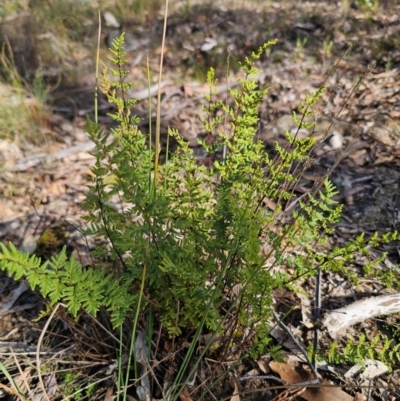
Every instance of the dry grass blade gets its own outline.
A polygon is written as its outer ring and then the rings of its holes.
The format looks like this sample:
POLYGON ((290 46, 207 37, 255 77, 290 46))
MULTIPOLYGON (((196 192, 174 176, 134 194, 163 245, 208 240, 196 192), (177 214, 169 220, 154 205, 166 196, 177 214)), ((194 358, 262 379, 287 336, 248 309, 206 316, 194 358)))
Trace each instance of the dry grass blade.
POLYGON ((15 353, 14 354, 13 348, 10 348, 10 351, 12 355, 16 365, 20 374, 20 376, 24 384, 26 390, 27 392, 28 390, 30 399, 34 399, 34 396, 32 391, 29 385, 27 380, 26 375, 22 370, 15 353))
POLYGON ((14 389, 7 386, 1 383, 0 384, 0 389, 4 390, 8 395, 18 397, 18 398, 23 400, 26 401, 26 398, 21 394, 17 392, 19 391, 14 390, 14 389))
POLYGON ((38 377, 41 389, 42 389, 43 393, 43 395, 47 401, 51 401, 47 393, 46 388, 42 379, 41 372, 40 348, 45 334, 51 321, 55 315, 59 307, 62 306, 66 307, 63 303, 58 303, 55 307, 43 328, 43 329, 39 337, 37 345, 36 360, 36 364, 38 377))

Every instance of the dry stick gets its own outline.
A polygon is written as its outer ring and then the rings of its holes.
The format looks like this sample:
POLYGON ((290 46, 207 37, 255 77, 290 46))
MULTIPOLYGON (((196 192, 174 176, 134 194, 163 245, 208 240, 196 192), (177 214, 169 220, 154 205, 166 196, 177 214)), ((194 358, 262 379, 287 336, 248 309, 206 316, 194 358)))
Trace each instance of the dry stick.
POLYGON ((42 379, 40 365, 41 365, 40 354, 40 348, 45 334, 50 323, 57 311, 59 307, 59 306, 63 306, 67 309, 66 305, 62 304, 63 303, 58 303, 52 312, 45 325, 42 331, 38 340, 38 342, 36 350, 36 365, 38 376, 39 382, 46 400, 46 401, 50 401, 50 400, 49 396, 48 396, 42 379))
POLYGON ((372 387, 373 389, 372 385, 371 387, 372 379, 369 380, 368 393, 368 401, 372 400, 371 399, 372 393, 372 387))
MULTIPOLYGON (((239 381, 252 380, 260 380, 267 379, 276 381, 280 383, 285 387, 300 387, 305 386, 307 387, 313 385, 320 384, 320 383, 319 379, 315 379, 307 381, 299 382, 296 383, 288 382, 275 376, 271 375, 259 375, 255 376, 251 375, 249 376, 244 376, 240 378, 236 379, 239 381)), ((273 389, 277 388, 278 389, 282 388, 282 386, 277 386, 273 387, 269 387, 269 389, 273 389)))

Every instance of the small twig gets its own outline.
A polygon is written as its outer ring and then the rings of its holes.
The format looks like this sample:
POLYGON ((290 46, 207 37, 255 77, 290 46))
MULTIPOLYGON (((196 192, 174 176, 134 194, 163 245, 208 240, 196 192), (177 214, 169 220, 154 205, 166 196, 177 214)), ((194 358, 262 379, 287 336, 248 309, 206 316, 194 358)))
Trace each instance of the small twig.
MULTIPOLYGON (((162 386, 159 382, 157 378, 157 376, 154 370, 145 356, 143 354, 142 359, 144 360, 145 365, 148 369, 148 372, 144 372, 146 376, 150 372, 152 375, 152 377, 155 381, 161 392, 163 401, 164 400, 167 399, 162 386)), ((142 352, 143 353, 143 349, 142 352)))
POLYGON ((286 387, 299 387, 315 385, 321 384, 319 378, 306 381, 293 383, 289 382, 272 375, 261 375, 257 376, 244 376, 240 378, 236 379, 239 381, 252 380, 262 379, 261 380, 269 379, 270 380, 274 380, 282 384, 286 387))
POLYGON ((111 338, 117 342, 117 344, 120 344, 120 340, 115 336, 108 330, 106 328, 103 324, 100 323, 97 318, 93 316, 89 313, 87 313, 88 317, 90 317, 93 321, 96 324, 106 332, 111 338))
POLYGON ((303 387, 288 388, 281 393, 280 392, 277 396, 270 400, 271 401, 290 401, 294 400, 297 396, 303 393, 306 389, 306 387, 302 386, 303 387))

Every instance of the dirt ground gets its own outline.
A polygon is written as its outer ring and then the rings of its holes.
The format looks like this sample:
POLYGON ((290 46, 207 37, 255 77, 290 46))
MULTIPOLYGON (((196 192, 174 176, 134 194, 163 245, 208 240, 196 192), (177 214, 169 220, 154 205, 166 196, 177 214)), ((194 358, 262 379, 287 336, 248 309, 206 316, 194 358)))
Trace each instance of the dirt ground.
MULTIPOLYGON (((213 65, 219 78, 218 98, 225 99, 240 73, 237 62, 267 40, 278 39, 278 43, 259 61, 259 86, 270 88, 260 110, 259 138, 272 150, 275 141, 284 141, 284 131, 296 129, 291 117, 292 110, 298 112, 301 100, 324 84, 328 86, 316 108, 316 128, 304 133, 323 140, 315 151, 316 162, 298 184, 299 194, 304 193, 331 168, 331 179, 340 191, 336 199, 344 205, 342 220, 336 229, 335 241, 342 242, 362 232, 370 236, 376 231, 381 233, 400 229, 400 4, 389 0, 374 11, 352 6, 344 15, 337 1, 271 2, 267 5, 260 3, 244 8, 229 8, 222 6, 194 6, 189 13, 176 12, 169 18, 162 93, 162 133, 165 142, 167 126, 175 128, 189 141, 200 161, 204 156, 196 141, 206 135, 199 120, 202 95, 208 88, 203 84, 206 70, 213 65), (227 74, 227 59, 232 71, 227 74)), ((17 137, 0 139, 0 241, 11 241, 21 249, 49 257, 67 240, 70 248, 85 266, 89 266, 88 245, 80 233, 83 223, 80 217, 84 212, 78 204, 85 199, 86 186, 94 160, 90 152, 93 148, 83 130, 85 114, 93 115, 93 54, 70 56, 68 68, 80 72, 73 77, 66 75, 49 95, 48 110, 38 123, 44 135, 32 141, 17 137), (50 242, 43 241, 43 232, 51 236, 50 242), (52 232, 46 231, 52 227, 59 227, 52 232)), ((151 70, 156 73, 162 32, 162 18, 140 25, 133 21, 122 21, 127 36, 130 77, 136 84, 129 96, 141 98, 134 111, 143 119, 142 129, 146 131, 148 103, 147 98, 146 56, 149 52, 151 70)), ((351 365, 328 368, 320 374, 332 383, 349 386, 344 390, 352 397, 358 391, 375 400, 399 400, 399 367, 394 365, 392 370, 369 380, 361 375, 345 376, 351 365)), ((32 323, 40 308, 35 293, 24 291, 0 323, 0 344, 5 341, 32 348, 42 323, 32 323)), ((7 37, 12 47, 17 65, 23 61, 34 70, 39 56, 34 45, 25 37, 29 30, 29 15, 3 23, 1 39, 7 37)), ((323 285, 324 307, 331 309, 341 303, 385 290, 375 283, 365 282, 357 290, 348 283, 340 283, 333 277, 333 284, 328 281, 323 285), (330 285, 335 286, 335 299, 328 297, 330 285)), ((388 267, 400 263, 399 243, 386 247, 388 267)), ((106 113, 111 111, 109 104, 100 98, 100 120, 106 129, 112 125, 106 113)), ((303 397, 308 400, 328 401, 343 396, 327 392, 323 395, 310 392, 303 397)), ((115 28, 104 26, 102 34, 102 57, 105 61, 107 39, 116 34, 115 28)), ((21 288, 4 277, 2 291, 10 296, 21 288)), ((47 61, 42 70, 50 83, 54 81, 52 61, 47 61)), ((301 325, 296 334, 305 341, 310 340, 308 331, 301 325)), ((345 335, 357 337, 357 328, 351 327, 345 335)), ((95 42, 95 30, 91 30, 85 40, 95 42)), ((367 322, 370 332, 376 330, 377 322, 367 322)), ((289 302, 301 308, 295 295, 289 302)), ((240 391, 252 386, 241 383, 240 391)), ((72 333, 71 327, 64 327, 65 332, 72 333)), ((249 365, 241 372, 248 375, 249 365)), ((155 111, 155 95, 151 100, 155 111)), ((92 336, 89 329, 84 338, 92 336)), ((284 377, 278 367, 275 372, 284 377)), ((106 399, 103 392, 97 398, 106 399)), ((226 392, 232 394, 232 386, 226 392)), ((275 395, 270 391, 266 397, 275 395)))

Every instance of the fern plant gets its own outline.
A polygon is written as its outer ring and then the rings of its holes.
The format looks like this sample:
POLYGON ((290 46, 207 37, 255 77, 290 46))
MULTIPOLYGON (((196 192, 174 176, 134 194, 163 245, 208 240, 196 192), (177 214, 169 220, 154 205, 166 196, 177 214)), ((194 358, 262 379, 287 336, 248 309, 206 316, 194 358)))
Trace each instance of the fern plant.
POLYGON ((361 333, 357 340, 350 338, 341 342, 333 341, 328 350, 324 352, 314 350, 312 346, 309 346, 308 353, 310 356, 316 354, 317 360, 326 360, 328 363, 336 365, 347 365, 358 364, 364 368, 366 359, 373 360, 377 360, 382 362, 387 366, 389 371, 392 371, 394 365, 398 364, 400 360, 400 345, 383 333, 379 332, 369 341, 365 334, 361 333))
MULTIPOLYGON (((276 144, 274 157, 269 156, 262 142, 255 140, 258 127, 258 107, 266 91, 257 88, 255 62, 275 41, 268 42, 240 64, 245 75, 239 80, 239 89, 230 89, 231 104, 214 101, 216 80, 212 68, 206 79, 211 92, 206 96, 208 119, 202 120, 209 139, 200 143, 209 155, 209 166, 199 165, 187 143, 172 128, 168 134, 177 141, 177 149, 164 165, 155 167, 157 158, 149 138, 138 129, 138 118, 130 113, 135 101, 127 98, 126 91, 132 85, 124 81, 128 71, 123 68, 126 62, 123 47, 124 35, 113 41, 111 68, 104 67, 100 80, 100 89, 115 106, 115 112, 109 115, 118 125, 105 134, 99 125, 87 118, 86 129, 95 145, 93 175, 85 205, 88 215, 84 218, 89 226, 85 234, 101 238, 104 244, 93 251, 95 257, 111 261, 108 273, 97 267, 85 269, 72 258, 67 258, 65 250, 47 262, 20 252, 12 245, 1 244, 0 268, 19 279, 23 277, 53 303, 63 301, 74 316, 82 308, 95 315, 102 306, 110 312, 113 326, 118 328, 130 315, 151 313, 171 337, 179 336, 183 330, 207 329, 213 332, 227 333, 226 318, 233 316, 237 327, 250 328, 254 346, 253 355, 264 352, 269 340, 268 320, 272 309, 272 291, 276 288, 293 287, 297 280, 313 276, 318 269, 335 271, 356 278, 347 267, 358 253, 368 253, 370 248, 386 241, 400 239, 397 233, 365 241, 362 236, 340 247, 322 252, 320 246, 328 240, 333 224, 338 221, 341 209, 332 198, 337 193, 327 177, 298 202, 293 201, 298 180, 312 161, 310 155, 316 143, 312 137, 300 138, 286 131, 287 146, 276 144), (277 206, 272 211, 263 206, 266 198, 273 201, 277 206), (222 147, 226 150, 224 159, 219 159, 218 151, 222 147), (219 129, 224 118, 229 122, 224 130, 219 129)), ((313 115, 313 106, 323 92, 323 88, 306 97, 300 107, 301 117, 293 116, 299 128, 310 129, 314 123, 306 123, 304 118, 313 115)))

